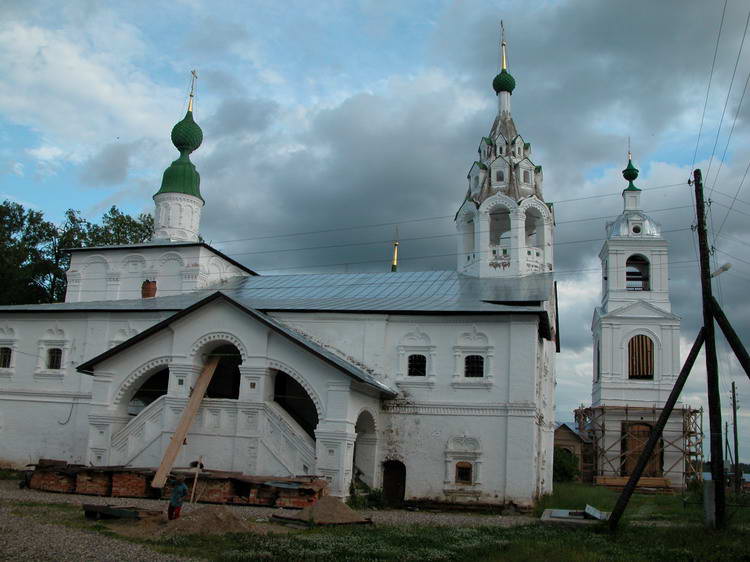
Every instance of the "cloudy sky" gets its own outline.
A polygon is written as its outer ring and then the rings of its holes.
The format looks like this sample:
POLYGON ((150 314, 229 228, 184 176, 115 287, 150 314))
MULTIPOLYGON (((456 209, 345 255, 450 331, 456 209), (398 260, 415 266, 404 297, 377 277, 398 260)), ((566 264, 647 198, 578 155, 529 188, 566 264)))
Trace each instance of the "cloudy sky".
MULTIPOLYGON (((606 220, 621 212, 622 171, 630 137, 645 209, 662 225, 670 246, 673 310, 683 318, 683 358, 700 324, 699 284, 690 190, 686 183, 692 167, 702 167, 710 194, 715 266, 729 261, 733 268, 715 281, 715 290, 743 340, 750 344, 750 308, 746 296, 750 275, 750 187, 742 186, 750 158, 750 99, 742 101, 750 70, 750 40, 742 46, 749 8, 743 0, 728 0, 722 24, 723 0, 539 1, 346 0, 310 2, 175 0, 169 3, 127 2, 5 0, 0 29, 0 196, 40 209, 56 221, 71 206, 95 221, 112 203, 131 213, 149 211, 163 171, 176 156, 168 132, 185 111, 191 68, 200 74, 195 115, 205 133, 204 145, 192 156, 201 174, 205 200, 201 231, 208 242, 262 273, 387 271, 391 240, 398 223, 403 270, 450 269, 456 265, 453 216, 466 191, 466 174, 481 136, 488 132, 497 108, 491 81, 498 68, 498 20, 506 20, 510 69, 518 83, 512 99, 515 124, 533 146, 535 163, 545 166, 545 199, 556 203, 556 256, 563 350, 557 359, 558 420, 569 420, 574 406, 591 400, 591 314, 600 297, 599 252, 606 220)), ((741 459, 750 461, 750 383, 719 339, 722 404, 727 415, 730 381, 737 381, 741 405, 741 459)), ((695 405, 706 404, 703 366, 692 375, 684 399, 695 405)))

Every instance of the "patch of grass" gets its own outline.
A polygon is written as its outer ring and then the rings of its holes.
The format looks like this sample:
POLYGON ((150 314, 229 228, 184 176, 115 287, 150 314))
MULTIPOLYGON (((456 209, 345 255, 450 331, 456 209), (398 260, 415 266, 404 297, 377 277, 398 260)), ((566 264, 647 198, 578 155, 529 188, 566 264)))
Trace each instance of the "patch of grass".
MULTIPOLYGON (((653 495, 636 493, 632 495, 623 517, 624 521, 636 521, 657 520, 699 524, 704 520, 702 490, 698 488, 673 495, 659 494, 653 495)), ((572 483, 555 483, 553 494, 542 497, 533 512, 538 518, 546 508, 568 509, 583 509, 587 503, 603 511, 611 511, 614 507, 620 492, 601 487, 574 482, 572 483)), ((736 498, 732 495, 727 495, 727 512, 732 523, 750 523, 750 498, 744 497, 736 498), (743 503, 746 507, 740 507, 743 503)))
POLYGON ((0 469, 0 480, 20 480, 22 477, 22 472, 17 470, 9 469, 0 469))

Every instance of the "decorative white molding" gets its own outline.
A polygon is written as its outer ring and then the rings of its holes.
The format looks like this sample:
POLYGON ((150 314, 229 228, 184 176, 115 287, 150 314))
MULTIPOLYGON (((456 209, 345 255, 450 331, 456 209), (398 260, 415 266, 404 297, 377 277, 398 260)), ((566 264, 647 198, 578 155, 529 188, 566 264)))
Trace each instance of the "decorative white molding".
POLYGON ((113 398, 112 404, 116 406, 121 404, 126 394, 128 394, 133 386, 140 381, 148 374, 153 374, 152 371, 159 367, 168 367, 173 360, 173 356, 163 356, 151 359, 142 364, 128 375, 122 382, 116 391, 113 398))
POLYGON ((325 419, 325 409, 318 393, 307 380, 307 379, 290 366, 278 360, 268 359, 267 364, 268 368, 281 371, 290 376, 300 384, 305 390, 315 405, 319 420, 325 419))
POLYGON ((537 411, 536 406, 532 403, 481 404, 412 402, 408 403, 392 401, 383 403, 383 410, 392 414, 415 415, 437 415, 501 417, 514 416, 531 417, 535 416, 537 411))
POLYGON ((240 353, 241 359, 243 363, 247 360, 248 355, 245 347, 241 340, 236 336, 228 332, 211 332, 200 337, 191 347, 191 357, 195 363, 203 364, 202 358, 198 358, 197 355, 201 349, 207 344, 211 342, 223 342, 234 345, 240 353))

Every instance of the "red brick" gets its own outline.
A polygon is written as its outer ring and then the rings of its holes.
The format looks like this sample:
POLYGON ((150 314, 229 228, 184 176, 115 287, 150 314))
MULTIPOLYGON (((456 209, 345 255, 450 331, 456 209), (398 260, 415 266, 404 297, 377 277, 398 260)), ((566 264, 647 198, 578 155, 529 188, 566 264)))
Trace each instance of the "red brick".
POLYGON ((112 484, 111 473, 101 472, 94 472, 82 471, 77 474, 75 491, 79 494, 105 496, 111 496, 112 484))
POLYGON ((75 490, 75 476, 68 474, 52 472, 41 472, 37 471, 33 473, 30 484, 30 488, 39 490, 66 493, 73 493, 75 490))
POLYGON ((112 497, 147 497, 148 493, 149 481, 150 476, 146 474, 127 472, 117 472, 112 474, 112 497))

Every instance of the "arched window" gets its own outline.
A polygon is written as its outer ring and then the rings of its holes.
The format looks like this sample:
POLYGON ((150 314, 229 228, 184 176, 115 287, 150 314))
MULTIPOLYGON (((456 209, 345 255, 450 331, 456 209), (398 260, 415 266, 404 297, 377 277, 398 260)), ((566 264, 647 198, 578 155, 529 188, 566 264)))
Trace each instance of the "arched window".
POLYGON ((473 470, 472 463, 464 461, 456 462, 456 467, 455 482, 461 484, 469 484, 473 483, 473 470))
POLYGON ((426 367, 427 361, 425 355, 419 354, 414 354, 408 356, 408 376, 426 376, 426 367))
POLYGON ((654 350, 653 341, 648 337, 644 335, 636 335, 628 342, 628 374, 629 378, 642 379, 652 379, 654 374, 654 350))
POLYGON ((505 181, 504 178, 504 170, 500 169, 497 169, 495 173, 495 178, 497 182, 501 182, 505 181))
POLYGON ((61 369, 62 365, 62 349, 58 348, 50 348, 47 352, 47 368, 51 370, 57 370, 61 369))
POLYGON ((650 291, 650 265, 648 261, 644 256, 638 255, 634 255, 629 257, 626 263, 626 288, 630 291, 650 291))
POLYGON ((465 367, 464 376, 468 378, 468 377, 472 377, 476 378, 480 377, 484 377, 484 357, 479 355, 469 355, 465 357, 465 367))
POLYGON ((11 367, 12 349, 8 347, 0 347, 0 368, 7 369, 11 367))

